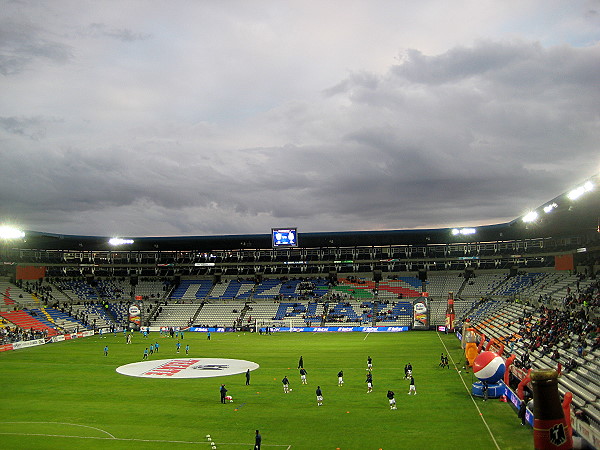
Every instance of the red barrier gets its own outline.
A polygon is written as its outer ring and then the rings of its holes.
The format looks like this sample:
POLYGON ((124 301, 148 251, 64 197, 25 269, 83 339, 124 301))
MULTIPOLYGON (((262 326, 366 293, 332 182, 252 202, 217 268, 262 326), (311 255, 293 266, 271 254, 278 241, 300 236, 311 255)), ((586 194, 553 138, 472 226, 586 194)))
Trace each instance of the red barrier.
POLYGON ((488 343, 486 347, 486 351, 490 351, 491 346, 497 346, 498 350, 494 353, 496 353, 501 356, 503 355, 504 349, 504 344, 493 337, 488 343))
POLYGON ((509 356, 505 363, 504 383, 506 386, 510 386, 509 385, 510 367, 516 358, 516 354, 515 356, 514 354, 509 356))
POLYGON ((527 373, 527 376, 523 378, 523 379, 519 384, 517 390, 517 396, 518 396, 520 400, 524 400, 524 388, 531 380, 530 376, 531 372, 530 368, 527 373))

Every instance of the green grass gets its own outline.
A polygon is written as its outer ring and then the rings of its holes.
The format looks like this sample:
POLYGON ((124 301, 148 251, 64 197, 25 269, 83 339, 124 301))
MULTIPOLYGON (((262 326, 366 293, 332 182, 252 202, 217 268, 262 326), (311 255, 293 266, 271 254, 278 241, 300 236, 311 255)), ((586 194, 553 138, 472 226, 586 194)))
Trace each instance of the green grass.
POLYGON ((251 386, 245 386, 245 375, 198 379, 153 379, 130 377, 118 374, 115 367, 141 360, 143 350, 151 340, 159 340, 162 349, 150 359, 185 357, 185 353, 175 354, 175 340, 153 333, 148 341, 136 333, 132 345, 126 345, 124 336, 92 337, 0 354, 0 448, 13 449, 172 449, 211 448, 205 436, 210 434, 218 449, 252 449, 255 429, 259 428, 263 437, 263 449, 357 449, 496 449, 491 433, 501 449, 528 449, 532 447, 532 430, 521 426, 511 406, 496 400, 473 402, 461 379, 470 387, 472 375, 438 367, 439 356, 446 345, 454 361, 462 360, 459 342, 453 337, 430 332, 382 333, 282 333, 265 336, 252 334, 212 333, 212 341, 207 341, 205 335, 187 332, 183 344, 191 344, 190 357, 215 357, 245 359, 258 363, 261 367, 252 373, 251 386), (403 379, 403 366, 412 362, 418 396, 408 396, 408 382, 403 379), (374 393, 366 394, 366 357, 373 357, 374 393), (300 355, 304 357, 309 386, 302 386, 296 366, 300 355), (236 402, 224 405, 219 402, 220 383, 225 383, 236 402), (390 411, 385 393, 390 388, 396 393, 398 410, 390 411), (281 378, 287 374, 294 392, 286 395, 282 393, 281 378), (324 406, 316 407, 315 392, 317 384, 323 388, 324 406), (344 369, 345 387, 337 387, 337 371, 344 369), (110 348, 108 358, 102 355, 106 343, 110 348))

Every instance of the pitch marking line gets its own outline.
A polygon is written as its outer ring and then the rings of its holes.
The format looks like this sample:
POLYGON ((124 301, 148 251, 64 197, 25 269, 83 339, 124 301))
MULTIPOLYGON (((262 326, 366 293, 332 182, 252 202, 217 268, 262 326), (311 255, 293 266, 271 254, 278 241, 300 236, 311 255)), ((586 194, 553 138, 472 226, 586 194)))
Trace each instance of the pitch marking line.
MULTIPOLYGON (((5 424, 50 424, 76 426, 93 429, 108 435, 110 437, 96 436, 88 436, 66 435, 59 434, 37 433, 0 432, 0 435, 27 436, 55 437, 62 438, 88 439, 97 440, 110 440, 136 442, 161 443, 184 444, 189 444, 193 445, 198 444, 203 444, 210 445, 210 443, 205 441, 201 441, 163 440, 128 438, 118 438, 106 431, 99 428, 85 425, 59 422, 0 422, 0 425, 5 424)), ((218 442, 212 441, 219 445, 253 446, 253 443, 234 443, 218 442)), ((290 444, 262 444, 266 447, 286 447, 286 450, 290 450, 293 446, 290 444)))
POLYGON ((367 332, 363 340, 366 340, 370 333, 371 332, 367 332))
MULTIPOLYGON (((201 442, 193 441, 169 440, 136 439, 132 438, 91 437, 83 436, 50 434, 34 433, 0 432, 0 435, 27 436, 38 436, 49 437, 70 438, 84 439, 107 440, 125 441, 136 442, 161 443, 186 444, 203 444, 210 445, 210 442, 200 441, 201 442)), ((210 441, 215 443, 218 445, 228 445, 251 446, 254 444, 250 443, 234 443, 210 441)), ((288 450, 292 448, 292 446, 287 444, 263 444, 264 447, 284 447, 288 450)))
MULTIPOLYGON (((483 415, 479 407, 471 394, 471 392, 464 380, 462 374, 459 374, 461 380, 475 407, 479 413, 479 415, 488 431, 489 434, 497 450, 501 450, 501 449, 496 440, 493 433, 483 415)), ((441 338, 439 332, 437 332, 438 339, 439 339, 451 360, 454 367, 458 374, 458 368, 453 358, 449 352, 444 342, 441 338)))
MULTIPOLYGON (((108 435, 111 439, 116 439, 116 437, 110 433, 106 431, 96 427, 78 424, 69 423, 55 422, 19 422, 13 421, 11 422, 0 422, 0 424, 44 424, 63 425, 76 426, 80 427, 93 429, 108 435)), ((6 433, 1 433, 4 434, 6 433)))

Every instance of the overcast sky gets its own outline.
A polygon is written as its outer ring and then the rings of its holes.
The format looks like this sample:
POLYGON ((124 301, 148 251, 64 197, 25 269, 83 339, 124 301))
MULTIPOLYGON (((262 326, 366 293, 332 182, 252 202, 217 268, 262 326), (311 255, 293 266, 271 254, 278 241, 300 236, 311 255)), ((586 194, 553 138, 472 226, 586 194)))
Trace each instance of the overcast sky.
POLYGON ((511 220, 600 172, 600 0, 418 0, 327 0, 53 1, 1 0, 0 17, 0 219, 36 231, 86 235, 145 236, 268 233, 271 227, 297 226, 300 232, 429 228, 493 224, 511 220))

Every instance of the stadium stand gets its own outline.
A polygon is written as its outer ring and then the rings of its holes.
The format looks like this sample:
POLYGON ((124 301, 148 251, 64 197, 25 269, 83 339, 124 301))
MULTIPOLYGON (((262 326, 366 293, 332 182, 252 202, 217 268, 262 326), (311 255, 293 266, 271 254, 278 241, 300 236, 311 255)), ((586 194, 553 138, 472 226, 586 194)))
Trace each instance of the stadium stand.
MULTIPOLYGON (((573 406, 585 414, 587 419, 596 429, 600 429, 599 399, 600 385, 600 356, 599 325, 586 308, 582 307, 584 300, 597 304, 600 299, 600 294, 597 281, 555 274, 548 274, 537 280, 541 300, 548 300, 549 308, 542 303, 532 306, 518 302, 485 299, 461 317, 488 339, 494 338, 505 344, 505 357, 513 354, 517 356, 515 366, 523 369, 536 368, 540 369, 559 368, 561 375, 559 379, 559 390, 563 396, 568 391, 573 394, 573 406), (561 309, 552 308, 556 302, 561 309), (574 285, 575 292, 569 290, 574 285)), ((536 293, 531 287, 524 287, 520 295, 531 295, 536 293)))
POLYGON ((228 301, 224 301, 217 303, 204 303, 194 319, 194 323, 204 326, 213 326, 224 327, 239 326, 243 320, 243 313, 246 309, 246 304, 242 302, 228 301))
POLYGON ((99 329, 99 328, 108 329, 115 325, 115 319, 109 315, 106 308, 101 305, 102 304, 91 302, 87 302, 84 304, 75 304, 71 306, 72 313, 76 319, 81 320, 88 328, 99 329))
POLYGON ((26 311, 20 310, 14 311, 0 312, 1 317, 22 329, 39 331, 50 337, 58 334, 57 330, 51 322, 48 322, 44 317, 35 317, 26 311))
POLYGON ((22 307, 32 307, 39 304, 37 297, 32 293, 25 290, 7 281, 0 281, 0 291, 3 296, 3 305, 11 307, 19 306, 22 307))
POLYGON ((49 308, 42 306, 38 308, 29 310, 31 314, 35 314, 36 317, 44 317, 44 323, 48 326, 64 332, 71 333, 87 327, 82 322, 63 312, 54 308, 49 308))
POLYGON ((150 325, 156 327, 182 327, 189 326, 194 320, 194 318, 199 310, 202 306, 196 303, 197 304, 167 304, 159 306, 159 314, 157 315, 157 319, 150 321, 150 325))
POLYGON ((212 288, 213 284, 211 280, 194 279, 192 280, 183 280, 172 292, 170 296, 170 300, 194 301, 201 299, 207 298, 212 288))

